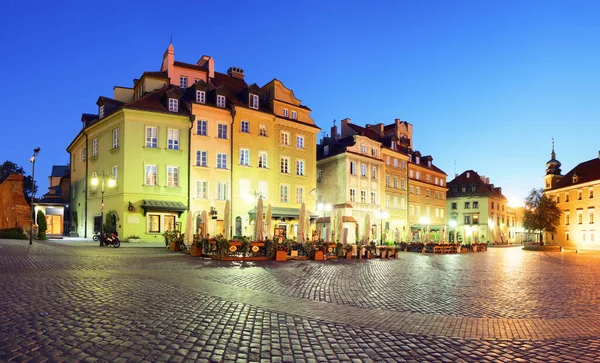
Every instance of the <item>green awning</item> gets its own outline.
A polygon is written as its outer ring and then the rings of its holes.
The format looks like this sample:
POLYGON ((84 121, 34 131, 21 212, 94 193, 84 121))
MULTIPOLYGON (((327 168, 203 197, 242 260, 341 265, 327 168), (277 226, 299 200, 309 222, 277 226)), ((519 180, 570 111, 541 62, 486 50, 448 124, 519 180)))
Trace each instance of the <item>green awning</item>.
MULTIPOLYGON (((275 207, 272 207, 271 212, 273 218, 290 218, 294 219, 299 217, 300 213, 300 208, 275 207)), ((252 220, 256 213, 256 207, 248 212, 252 220)), ((308 211, 307 212, 310 218, 316 218, 319 216, 308 211)), ((263 207, 263 214, 264 212, 266 215, 267 207, 263 207)))
POLYGON ((142 208, 144 209, 144 215, 149 211, 163 211, 178 212, 178 215, 181 216, 181 213, 189 209, 182 202, 176 201, 171 201, 149 200, 143 200, 142 208))

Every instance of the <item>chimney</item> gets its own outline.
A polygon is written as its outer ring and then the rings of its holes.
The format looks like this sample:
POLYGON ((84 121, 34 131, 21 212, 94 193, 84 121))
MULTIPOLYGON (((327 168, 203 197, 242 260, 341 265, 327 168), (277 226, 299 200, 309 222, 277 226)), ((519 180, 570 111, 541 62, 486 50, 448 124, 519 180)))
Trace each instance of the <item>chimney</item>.
POLYGON ((208 68, 209 75, 208 73, 208 78, 214 78, 214 58, 211 57, 206 55, 204 55, 198 60, 197 65, 204 67, 208 68))
POLYGON ((230 77, 239 79, 243 80, 244 78, 244 73, 243 69, 235 67, 230 67, 227 71, 227 73, 230 77))

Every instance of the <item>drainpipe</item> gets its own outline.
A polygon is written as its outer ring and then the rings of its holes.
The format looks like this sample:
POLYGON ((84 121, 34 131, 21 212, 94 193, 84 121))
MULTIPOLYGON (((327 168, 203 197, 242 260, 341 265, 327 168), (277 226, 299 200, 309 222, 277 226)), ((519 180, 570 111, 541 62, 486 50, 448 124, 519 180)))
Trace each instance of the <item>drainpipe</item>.
POLYGON ((88 172, 88 159, 89 159, 87 154, 88 138, 88 134, 84 132, 85 138, 86 159, 85 163, 85 170, 84 191, 84 196, 85 194, 84 203, 84 238, 87 238, 87 229, 88 207, 88 196, 87 192, 88 172))
MULTIPOLYGON (((192 166, 191 165, 191 155, 192 151, 191 147, 192 143, 192 131, 195 119, 195 115, 190 115, 190 121, 191 121, 189 129, 188 138, 188 164, 187 162, 188 168, 187 166, 188 172, 188 213, 191 213, 191 173, 192 166)), ((187 225, 186 228, 187 230, 187 225)))
POLYGON ((232 105, 231 114, 231 120, 232 118, 231 127, 230 150, 231 169, 230 170, 230 201, 231 199, 230 208, 231 208, 230 213, 230 225, 231 237, 233 237, 234 226, 233 223, 233 214, 234 216, 233 209, 234 211, 233 204, 233 177, 234 155, 233 157, 234 147, 233 139, 234 131, 234 123, 236 112, 235 105, 232 105))

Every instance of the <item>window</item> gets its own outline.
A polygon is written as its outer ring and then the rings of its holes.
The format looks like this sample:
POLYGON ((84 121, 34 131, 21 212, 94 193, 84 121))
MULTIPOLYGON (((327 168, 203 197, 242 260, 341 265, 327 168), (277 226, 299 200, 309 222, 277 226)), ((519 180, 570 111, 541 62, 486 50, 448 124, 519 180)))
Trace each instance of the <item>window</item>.
POLYGON ((302 149, 304 149, 304 136, 297 136, 296 139, 296 147, 302 149))
POLYGON ((468 225, 471 224, 471 216, 467 216, 469 215, 465 216, 464 217, 464 224, 468 225))
POLYGON ((386 187, 390 187, 391 185, 391 179, 390 175, 386 175, 385 178, 385 183, 386 187))
POLYGON ((568 225, 570 224, 570 216, 569 212, 565 212, 565 224, 568 225))
POLYGON ((197 128, 196 133, 197 135, 206 136, 207 134, 207 121, 205 120, 199 120, 197 123, 197 128))
MULTIPOLYGON (((398 188, 398 177, 395 176, 393 180, 393 186, 394 188, 398 188)), ((402 179, 402 182, 404 182, 404 179, 402 179)))
POLYGON ((249 121, 243 120, 241 122, 241 127, 240 131, 243 133, 249 133, 249 121))
POLYGON ((87 147, 84 147, 81 151, 81 159, 84 163, 86 161, 87 157, 87 147))
POLYGON ((99 107, 99 119, 100 119, 104 118, 105 114, 105 106, 103 105, 99 107))
POLYGON ((439 195, 438 191, 435 191, 435 199, 439 199, 439 195))
POLYGON ((292 114, 292 119, 297 119, 297 113, 296 111, 292 111, 291 116, 292 114))
POLYGON ((478 201, 473 201, 473 209, 478 209, 478 201))
POLYGON ((251 165, 250 164, 250 160, 249 151, 248 149, 240 149, 240 165, 247 166, 251 165))
POLYGON ((169 98, 169 111, 174 112, 178 112, 178 99, 173 98, 169 98))
POLYGON ((289 110, 285 108, 283 110, 283 116, 287 118, 288 116, 289 118, 289 110))
POLYGON ((289 145, 290 139, 289 141, 289 136, 290 136, 288 132, 281 132, 280 144, 281 143, 283 145, 289 145))
POLYGON ((285 157, 281 157, 280 162, 280 173, 288 174, 289 172, 289 158, 285 157))
POLYGON ((363 177, 367 177, 367 165, 361 163, 361 176, 363 177))
POLYGON ((409 177, 412 178, 414 177, 414 172, 415 171, 411 170, 409 172, 409 177))
POLYGON ((259 151, 258 166, 260 168, 268 168, 268 156, 267 152, 263 151, 259 151))
POLYGON ((400 200, 401 204, 401 206, 400 204, 401 209, 405 210, 406 208, 406 199, 403 197, 402 196, 400 200))
MULTIPOLYGON (((97 183, 95 186, 92 182, 91 186, 91 190, 92 192, 96 192, 97 190, 97 183)), ((92 175, 92 180, 98 178, 98 174, 97 172, 93 172, 92 175)))
POLYGON ((116 128, 112 130, 112 148, 115 149, 119 147, 119 130, 120 129, 116 128))
POLYGON ((118 169, 118 165, 114 165, 116 166, 112 166, 112 176, 116 185, 118 182, 118 175, 119 177, 118 169))
POLYGON ((582 198, 582 190, 578 190, 578 200, 581 200, 582 198))
POLYGON ((303 187, 296 187, 296 203, 300 204, 304 202, 304 195, 303 191, 304 191, 303 187))
POLYGON ((196 166, 206 166, 206 151, 201 150, 197 150, 199 151, 196 151, 196 166))
POLYGON ((466 187, 462 187, 461 189, 462 193, 465 193, 466 191, 466 187))
POLYGON ((426 189, 425 192, 425 196, 428 198, 430 198, 430 189, 426 189))
POLYGON ((473 214, 472 219, 473 224, 479 224, 479 215, 474 215, 473 214))
POLYGON ((444 218, 444 209, 440 209, 440 217, 443 218, 444 218))
POLYGON ((361 191, 361 203, 366 203, 366 191, 362 190, 361 191))
POLYGON ((173 150, 179 150, 179 130, 175 129, 168 129, 168 139, 167 148, 173 150))
POLYGON ((588 223, 590 224, 594 224, 594 210, 592 209, 588 209, 588 223))
POLYGON ((397 168, 398 166, 398 159, 394 158, 393 163, 394 167, 397 168))
POLYGON ((218 124, 218 132, 217 137, 221 139, 227 139, 227 125, 223 124, 218 124))
POLYGON ((226 102, 225 96, 219 95, 217 95, 217 107, 224 108, 225 108, 226 102))
POLYGON ((258 181, 258 190, 259 194, 264 198, 262 199, 267 199, 268 197, 268 182, 264 181, 258 181))
POLYGON ((92 158, 94 158, 98 156, 98 138, 94 138, 92 141, 92 158))
POLYGON ((491 205, 491 209, 494 209, 494 203, 492 200, 491 205))
POLYGON ((416 195, 420 195, 420 187, 417 186, 416 189, 416 195))
POLYGON ((409 207, 409 211, 410 215, 414 215, 415 214, 414 211, 414 205, 410 205, 409 207))
POLYGON ((365 144, 361 144, 361 153, 366 154, 367 152, 367 148, 365 144))
POLYGON ((403 161, 401 161, 401 167, 402 169, 406 169, 406 163, 403 159, 403 161))
POLYGON ((425 210, 425 214, 428 218, 430 215, 430 207, 428 206, 426 206, 425 210))
POLYGON ((583 222, 583 215, 582 211, 578 211, 578 224, 582 224, 583 222))
POLYGON ((217 200, 227 200, 228 198, 228 183, 224 182, 217 182, 217 200))
POLYGON ((438 177, 435 177, 434 183, 437 185, 438 183, 438 177))
POLYGON ((206 98, 205 91, 196 90, 196 102, 198 103, 205 104, 206 98))
POLYGON ((267 125, 260 125, 259 128, 259 136, 262 136, 267 137, 268 135, 268 130, 267 125))
POLYGON ((249 97, 249 107, 254 109, 258 109, 259 107, 259 99, 258 95, 252 94, 250 94, 249 97))
POLYGON ((321 181, 322 179, 322 169, 318 169, 317 172, 317 181, 321 181))
POLYGON ((411 184, 409 187, 409 192, 410 194, 414 194, 414 188, 411 184))
POLYGON ((289 186, 285 185, 281 185, 280 188, 280 202, 285 202, 286 204, 289 200, 289 186))
POLYGON ((569 231, 566 231, 565 233, 565 237, 566 241, 569 241, 569 231))
POLYGON ((390 165, 391 164, 391 160, 390 156, 386 156, 386 165, 390 165))
POLYGON ((588 195, 590 199, 594 197, 594 190, 593 188, 589 188, 588 191, 588 195))
POLYGON ((296 175, 300 176, 304 176, 304 161, 302 160, 297 160, 296 163, 296 175))
POLYGON ((148 214, 148 232, 151 233, 158 233, 161 231, 160 228, 160 215, 148 214))
POLYGON ((420 180, 420 173, 418 170, 416 173, 416 179, 419 180, 420 180))
POLYGON ((391 196, 387 195, 386 196, 386 208, 389 208, 387 209, 391 208, 391 196))
POLYGON ((371 155, 374 157, 378 156, 377 155, 377 150, 374 148, 372 148, 371 151, 371 155))
POLYGON ((464 208, 466 209, 470 209, 470 202, 464 202, 464 208))
POLYGON ((145 168, 145 185, 157 185, 157 166, 155 165, 146 165, 145 168))
POLYGON ((407 179, 403 178, 401 180, 401 188, 402 190, 406 190, 406 180, 407 179))
POLYGON ((569 192, 565 193, 565 202, 569 202, 569 193, 567 193, 569 192))
POLYGON ((146 148, 156 148, 158 147, 157 143, 158 137, 158 128, 156 127, 146 127, 146 148))
POLYGON ((196 183, 196 198, 199 199, 208 199, 208 195, 207 190, 208 192, 208 186, 207 181, 201 180, 197 180, 196 183))
POLYGON ((451 209, 454 210, 458 209, 457 208, 457 203, 455 202, 454 201, 451 205, 451 209))
POLYGON ((180 88, 187 88, 188 84, 188 80, 187 77, 183 76, 180 76, 180 88))
POLYGON ((377 204, 376 201, 376 194, 375 192, 371 192, 371 204, 377 204))
POLYGON ((329 145, 325 145, 327 146, 324 146, 324 154, 326 157, 329 153, 329 145))
POLYGON ((170 187, 177 187, 179 186, 178 181, 178 167, 168 166, 167 169, 167 186, 170 187))
POLYGON ((372 168, 372 179, 377 179, 378 171, 377 173, 377 168, 378 167, 374 166, 372 168))
POLYGON ((426 182, 430 182, 430 175, 428 174, 426 174, 425 177, 426 182))
POLYGON ((352 188, 350 188, 349 192, 350 198, 349 196, 350 201, 355 202, 356 200, 356 190, 352 188))
POLYGON ((356 175, 356 162, 350 162, 350 174, 352 175, 356 175))
POLYGON ((227 154, 223 153, 217 153, 217 168, 222 169, 227 169, 227 154))

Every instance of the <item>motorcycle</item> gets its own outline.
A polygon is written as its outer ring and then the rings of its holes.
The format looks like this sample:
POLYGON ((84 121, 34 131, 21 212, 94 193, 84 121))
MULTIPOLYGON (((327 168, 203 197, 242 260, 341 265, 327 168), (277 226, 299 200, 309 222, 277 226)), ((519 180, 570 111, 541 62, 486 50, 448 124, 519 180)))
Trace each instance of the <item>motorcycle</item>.
POLYGON ((120 247, 120 241, 116 232, 112 232, 108 233, 104 233, 103 237, 103 241, 105 245, 110 246, 116 248, 120 247))
POLYGON ((95 241, 99 241, 100 235, 100 233, 99 232, 95 232, 92 238, 94 242, 95 241))

